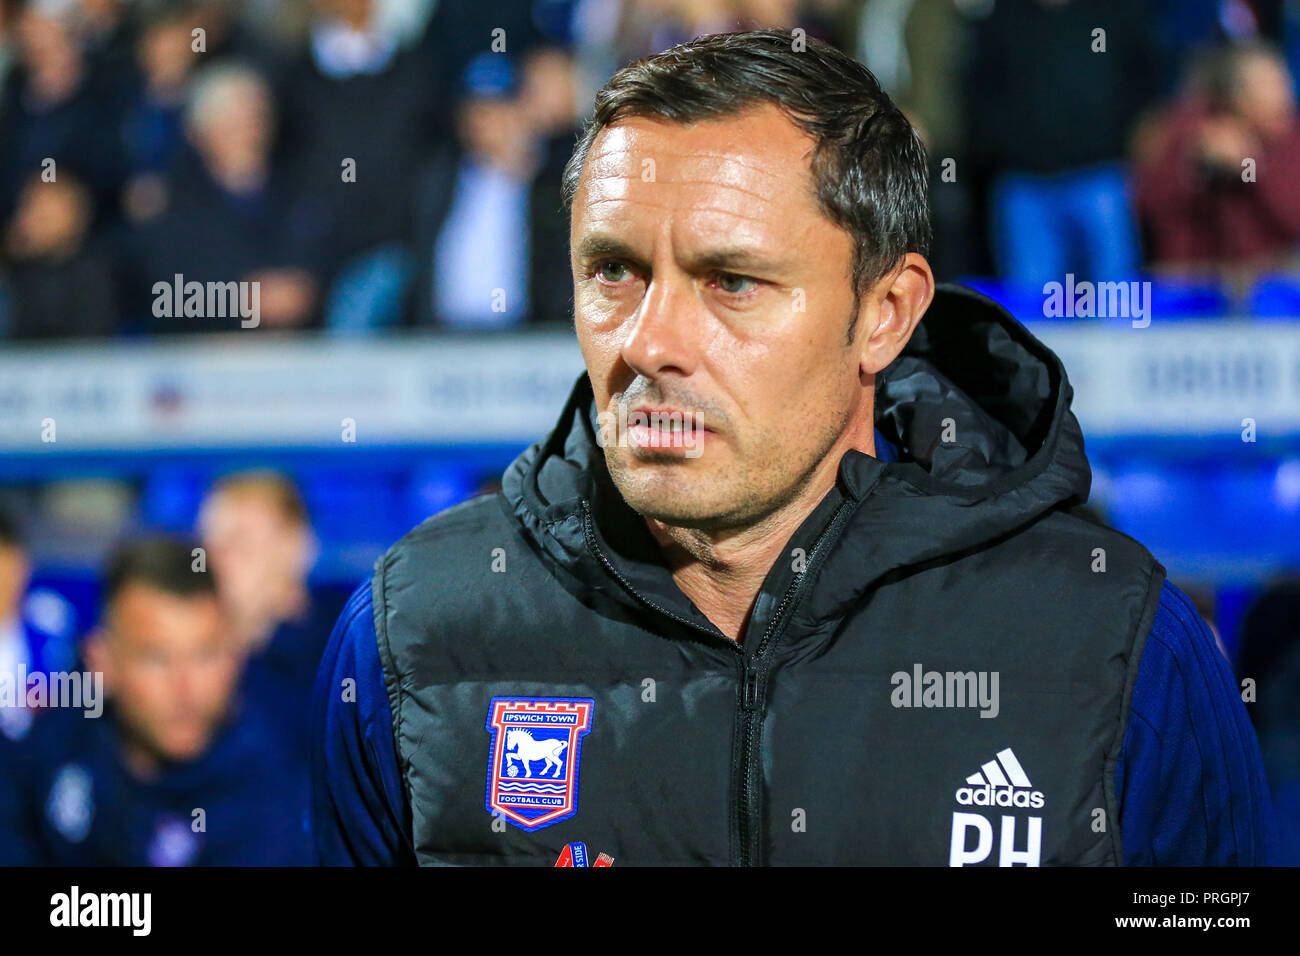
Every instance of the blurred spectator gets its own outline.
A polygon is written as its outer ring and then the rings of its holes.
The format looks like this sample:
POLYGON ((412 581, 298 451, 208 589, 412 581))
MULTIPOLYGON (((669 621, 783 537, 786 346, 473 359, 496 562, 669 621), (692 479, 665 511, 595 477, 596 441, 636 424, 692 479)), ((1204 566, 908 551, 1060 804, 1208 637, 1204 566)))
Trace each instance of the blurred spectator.
POLYGON ((166 212, 136 228, 128 268, 132 313, 154 332, 239 329, 240 316, 157 316, 152 307, 151 291, 157 282, 169 283, 180 273, 185 282, 259 282, 261 326, 274 328, 307 325, 312 319, 317 287, 308 265, 307 241, 298 230, 286 171, 273 165, 271 153, 275 114, 269 88, 259 73, 244 65, 228 62, 211 65, 196 76, 185 109, 185 128, 189 144, 167 181, 166 212))
POLYGON ((504 54, 484 53, 472 61, 463 80, 458 120, 461 149, 442 149, 420 180, 418 249, 422 268, 416 290, 417 323, 465 327, 512 326, 534 317, 563 320, 568 317, 572 283, 568 259, 568 222, 561 205, 559 190, 566 142, 570 153, 577 122, 564 108, 572 83, 572 61, 561 51, 545 51, 530 59, 529 82, 521 94, 518 70, 504 54))
POLYGON ((1182 273, 1220 273, 1244 282, 1258 272, 1296 265, 1297 244, 1300 240, 1300 133, 1292 78, 1280 56, 1268 46, 1247 42, 1213 50, 1193 71, 1189 91, 1171 110, 1145 126, 1136 143, 1137 203, 1149 244, 1149 257, 1155 266, 1182 273))
MULTIPOLYGON (((6 85, 13 72, 16 58, 15 29, 20 0, 0 0, 0 111, 6 102, 4 92, 6 85)), ((3 113, 0 113, 0 124, 3 124, 3 113)))
MULTIPOLYGON (((419 56, 433 66, 439 102, 436 106, 441 141, 452 138, 456 103, 454 94, 470 62, 482 52, 502 52, 518 62, 536 46, 545 43, 569 45, 575 0, 496 0, 492 4, 438 0, 419 44, 419 56)), ((611 7, 618 7, 618 0, 598 0, 611 7)))
MULTIPOLYGON (((75 649, 61 636, 42 629, 23 613, 23 602, 30 580, 31 568, 25 546, 16 524, 8 515, 0 512, 0 681, 7 681, 11 694, 26 694, 25 674, 65 670, 74 665, 75 649)), ((30 730, 34 710, 25 706, 7 706, 13 702, 0 699, 0 735, 10 740, 19 740, 30 730)))
POLYGON ((114 331, 118 316, 112 254, 103 239, 90 233, 94 205, 89 191, 65 163, 54 181, 45 181, 39 172, 30 175, 19 195, 18 205, 3 234, 3 259, 7 267, 0 277, 6 293, 0 309, 0 323, 12 338, 29 339, 68 336, 107 336, 114 331))
MULTIPOLYGON (((1260 678, 1278 669, 1279 663, 1294 648, 1300 646, 1300 575, 1270 581, 1255 598, 1249 607, 1242 623, 1237 658, 1237 670, 1241 677, 1260 678)), ((1251 717, 1257 719, 1257 711, 1251 709, 1251 717)), ((1295 767, 1300 773, 1300 763, 1295 767)))
POLYGON ((146 18, 138 44, 139 80, 124 120, 123 136, 132 178, 127 184, 124 199, 125 212, 133 219, 142 221, 161 213, 166 201, 163 178, 183 141, 183 113, 189 82, 198 59, 192 48, 193 8, 188 5, 160 7, 146 18))
POLYGON ((797 27, 807 34, 832 43, 843 49, 849 49, 848 39, 851 33, 845 0, 733 0, 733 11, 738 29, 747 30, 771 28, 792 31, 797 27))
POLYGON ((310 35, 310 50, 286 72, 279 91, 283 108, 283 140, 295 183, 304 202, 304 215, 314 238, 313 255, 327 292, 324 322, 334 328, 361 329, 398 323, 411 269, 409 246, 412 232, 410 186, 417 164, 438 138, 436 73, 433 63, 398 44, 398 39, 377 15, 374 0, 319 0, 310 35))
MULTIPOLYGON (((230 17, 237 13, 239 21, 234 27, 236 33, 261 40, 265 52, 277 60, 283 55, 301 50, 306 45, 312 16, 313 0, 246 0, 237 9, 228 4, 208 2, 204 4, 205 22, 215 20, 221 40, 227 40, 231 30, 230 17)), ((244 41, 237 35, 231 44, 242 49, 244 41)))
POLYGON ((1281 8, 1286 0, 1157 0, 1160 41, 1165 51, 1163 59, 1168 66, 1162 94, 1172 95, 1178 82, 1183 79, 1182 72, 1186 63, 1197 51, 1217 42, 1226 40, 1241 41, 1264 38, 1280 40, 1282 31, 1281 8))
POLYGON ((88 54, 96 61, 101 73, 124 79, 130 73, 136 39, 136 21, 130 17, 124 0, 75 0, 76 14, 80 34, 88 54))
POLYGON ((1291 859, 1300 864, 1300 577, 1294 575, 1273 582, 1260 593, 1250 607, 1243 623, 1236 672, 1240 680, 1250 679, 1255 682, 1256 700, 1247 707, 1257 733, 1281 834, 1288 847, 1291 859))
POLYGON ((17 73, 5 86, 0 112, 0 218, 9 218, 18 192, 32 172, 50 169, 49 163, 76 162, 96 201, 96 221, 114 214, 125 169, 119 134, 121 110, 120 83, 95 73, 77 29, 76 9, 72 0, 31 0, 17 17, 16 30, 19 64, 17 73))
POLYGON ((901 3, 890 0, 859 0, 856 55, 872 72, 917 129, 931 152, 941 156, 953 156, 964 144, 965 118, 962 111, 961 88, 964 78, 960 67, 966 54, 969 21, 956 0, 909 0, 901 3))
POLYGON ((962 107, 963 65, 969 53, 970 21, 966 11, 977 4, 955 0, 858 0, 856 55, 874 74, 907 117, 926 145, 931 171, 930 201, 933 238, 928 260, 937 277, 947 278, 978 273, 984 264, 975 245, 975 177, 967 166, 966 121, 962 107))
POLYGON ((275 725, 234 698, 239 654, 226 629, 209 574, 192 570, 192 550, 187 543, 155 538, 124 546, 112 556, 107 575, 103 623, 84 648, 92 674, 101 674, 108 703, 101 716, 69 706, 39 715, 17 754, 18 765, 0 803, 0 863, 53 865, 291 865, 311 862, 306 830, 306 777, 282 749, 275 725))
POLYGON ((582 102, 589 104, 600 87, 613 72, 632 61, 704 34, 763 28, 792 29, 799 26, 808 34, 848 50, 851 16, 845 0, 576 0, 573 12, 572 42, 578 59, 582 102))
POLYGON ((256 471, 233 474, 217 482, 201 506, 199 520, 201 537, 235 641, 246 660, 242 682, 245 695, 274 716, 305 760, 311 693, 320 658, 341 605, 314 601, 307 580, 316 557, 317 544, 298 490, 288 478, 275 472, 256 471))
POLYGON ((571 154, 573 144, 571 138, 579 133, 580 120, 576 100, 576 80, 574 60, 570 52, 563 47, 543 45, 535 48, 524 58, 522 84, 519 93, 520 102, 526 118, 534 133, 551 143, 564 144, 571 154))
POLYGON ((991 201, 993 237, 1002 278, 1033 285, 1062 280, 1067 272, 1089 281, 1123 280, 1136 270, 1139 261, 1136 227, 1131 215, 1126 175, 1121 161, 1129 128, 1136 113, 1158 92, 1161 74, 1147 0, 1118 4, 1103 0, 1007 0, 994 4, 987 18, 976 23, 972 42, 973 60, 968 88, 967 115, 975 159, 995 172, 991 201))
POLYGON ((523 112, 539 144, 540 164, 533 180, 530 198, 530 229, 529 292, 532 321, 571 323, 572 319, 572 274, 569 259, 569 218, 563 208, 562 187, 563 172, 580 132, 580 117, 576 103, 577 78, 575 61, 570 51, 557 46, 542 45, 529 52, 524 61, 520 101, 523 112))

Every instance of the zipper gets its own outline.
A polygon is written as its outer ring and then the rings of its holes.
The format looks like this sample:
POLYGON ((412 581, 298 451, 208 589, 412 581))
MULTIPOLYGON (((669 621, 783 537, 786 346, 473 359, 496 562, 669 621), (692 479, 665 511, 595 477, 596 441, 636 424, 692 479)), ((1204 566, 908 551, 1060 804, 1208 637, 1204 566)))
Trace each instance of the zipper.
POLYGON ((758 696, 758 671, 745 663, 743 670, 742 697, 742 709, 748 711, 756 708, 758 696))
POLYGON ((715 642, 724 642, 739 655, 744 655, 739 645, 722 635, 663 607, 645 597, 618 571, 600 548, 594 534, 593 521, 588 503, 584 498, 582 505, 584 516, 584 534, 588 549, 628 593, 655 611, 681 624, 706 635, 715 642))
POLYGON ((783 595, 761 639, 750 656, 743 645, 657 604, 639 592, 613 564, 604 553, 595 537, 593 520, 588 502, 582 500, 584 535, 588 549, 624 589, 643 604, 664 616, 730 647, 737 656, 741 672, 738 719, 741 729, 739 758, 732 768, 739 783, 736 815, 732 822, 732 836, 741 867, 761 864, 761 762, 757 759, 762 727, 760 703, 767 660, 785 626, 786 612, 807 578, 826 541, 838 539, 854 502, 849 498, 838 505, 831 519, 810 550, 804 570, 798 571, 783 595))
POLYGON ((825 542, 837 540, 854 502, 846 499, 837 508, 828 524, 811 548, 803 570, 797 572, 782 598, 752 656, 742 654, 742 680, 738 718, 741 728, 741 741, 737 771, 739 782, 736 829, 740 866, 762 865, 761 814, 761 761, 759 751, 763 716, 760 702, 771 648, 775 646, 785 629, 787 610, 808 578, 825 542))

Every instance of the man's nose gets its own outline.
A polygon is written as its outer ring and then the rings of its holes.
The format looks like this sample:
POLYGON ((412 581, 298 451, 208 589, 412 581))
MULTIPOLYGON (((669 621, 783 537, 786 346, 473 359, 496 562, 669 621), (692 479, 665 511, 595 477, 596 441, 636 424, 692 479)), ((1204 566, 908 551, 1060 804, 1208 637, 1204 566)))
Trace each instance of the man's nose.
POLYGON ((174 661, 168 669, 168 680, 174 701, 188 701, 193 695, 195 673, 196 667, 184 661, 174 661))
POLYGON ((622 347, 622 359, 636 374, 653 379, 669 372, 688 377, 695 369, 698 358, 698 336, 703 324, 699 303, 689 277, 678 273, 656 275, 651 279, 622 347))

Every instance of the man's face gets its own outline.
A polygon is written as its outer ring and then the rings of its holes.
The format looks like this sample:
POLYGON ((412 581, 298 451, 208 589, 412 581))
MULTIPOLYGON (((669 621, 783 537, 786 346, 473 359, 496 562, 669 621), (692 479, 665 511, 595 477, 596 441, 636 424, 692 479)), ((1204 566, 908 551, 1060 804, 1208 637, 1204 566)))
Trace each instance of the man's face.
POLYGON ((91 667, 104 672, 105 685, 130 736, 156 757, 175 761, 191 760, 204 753, 229 705, 238 669, 238 659, 213 596, 179 597, 140 583, 127 585, 118 596, 109 615, 108 627, 93 639, 87 649, 91 667))
MULTIPOLYGON (((816 203, 810 165, 814 142, 775 107, 766 105, 732 118, 689 125, 632 117, 604 130, 594 142, 575 196, 571 228, 577 333, 600 412, 614 411, 620 398, 631 425, 638 410, 699 416, 703 426, 677 435, 650 426, 607 435, 603 445, 611 475, 626 501, 641 514, 677 526, 718 529, 748 525, 793 499, 864 402, 857 344, 845 345, 853 312, 852 237, 826 218, 816 203)), ((874 303, 865 301, 856 339, 872 324, 874 303)))
POLYGON ((30 578, 30 567, 24 551, 21 547, 0 542, 0 624, 18 615, 19 606, 24 595, 30 578))
POLYGON ((200 152, 210 163, 224 165, 244 165, 262 161, 269 151, 273 133, 274 109, 267 90, 260 82, 237 80, 229 85, 219 106, 192 127, 192 135, 200 152))
POLYGON ((289 520, 269 496, 251 492, 217 492, 206 501, 199 518, 202 541, 224 601, 239 614, 261 612, 270 598, 277 596, 286 583, 303 580, 308 570, 306 531, 289 520))
POLYGON ((1243 63, 1238 81, 1238 109, 1242 116, 1253 126, 1254 130, 1267 140, 1277 139, 1286 134, 1294 123, 1295 101, 1290 75, 1283 64, 1268 56, 1252 56, 1243 63))
POLYGON ((459 129, 462 142, 470 152, 499 161, 507 161, 520 151, 520 145, 530 133, 524 112, 517 100, 498 97, 476 97, 468 100, 462 105, 459 117, 459 129))
POLYGON ((11 253, 21 258, 52 255, 64 247, 78 243, 85 232, 90 220, 91 208, 89 194, 73 181, 62 180, 50 183, 42 183, 33 178, 22 192, 19 206, 5 239, 11 253))

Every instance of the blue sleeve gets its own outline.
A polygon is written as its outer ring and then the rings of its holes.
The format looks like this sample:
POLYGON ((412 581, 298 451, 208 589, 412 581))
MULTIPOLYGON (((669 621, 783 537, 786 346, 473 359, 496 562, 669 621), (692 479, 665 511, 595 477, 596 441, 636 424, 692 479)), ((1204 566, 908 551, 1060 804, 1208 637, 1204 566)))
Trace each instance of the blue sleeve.
POLYGON ((36 830, 28 812, 28 790, 34 787, 33 780, 35 773, 21 744, 11 740, 0 731, 0 867, 41 865, 45 862, 35 839, 36 830))
POLYGON ((1283 862, 1258 742, 1230 668, 1213 635, 1187 596, 1166 580, 1140 662, 1131 701, 1131 710, 1116 773, 1124 865, 1201 866, 1267 865, 1283 862))
POLYGON ((322 658, 313 696, 311 753, 312 771, 312 824, 317 862, 323 865, 410 865, 415 862, 392 734, 391 714, 378 653, 369 582, 353 593, 337 623, 322 658))

